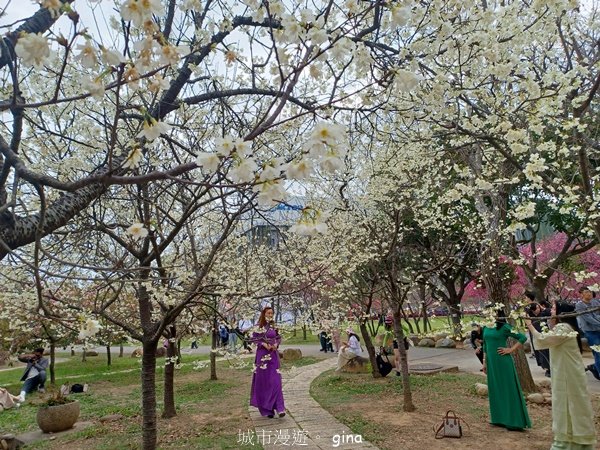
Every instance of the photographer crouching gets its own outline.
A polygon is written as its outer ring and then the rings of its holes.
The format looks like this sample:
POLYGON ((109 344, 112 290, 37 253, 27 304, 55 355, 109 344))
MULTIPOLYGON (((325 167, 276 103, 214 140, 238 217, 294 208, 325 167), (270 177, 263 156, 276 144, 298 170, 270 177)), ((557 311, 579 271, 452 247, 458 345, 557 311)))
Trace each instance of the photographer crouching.
POLYGON ((44 348, 36 348, 32 354, 18 356, 19 361, 26 363, 28 364, 21 378, 24 383, 19 396, 20 402, 25 402, 25 395, 37 390, 42 393, 45 392, 46 371, 49 365, 48 359, 43 357, 44 348))

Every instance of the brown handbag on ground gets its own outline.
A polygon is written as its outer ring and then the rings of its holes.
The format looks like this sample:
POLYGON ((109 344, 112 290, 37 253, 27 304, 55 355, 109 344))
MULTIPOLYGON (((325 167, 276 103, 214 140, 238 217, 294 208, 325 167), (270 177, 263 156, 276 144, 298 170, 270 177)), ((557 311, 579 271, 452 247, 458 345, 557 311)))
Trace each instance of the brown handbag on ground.
POLYGON ((442 419, 442 423, 436 429, 434 425, 435 437, 436 439, 440 439, 445 437, 458 438, 462 438, 462 424, 463 422, 468 426, 466 422, 458 416, 456 414, 453 410, 449 410, 442 419))

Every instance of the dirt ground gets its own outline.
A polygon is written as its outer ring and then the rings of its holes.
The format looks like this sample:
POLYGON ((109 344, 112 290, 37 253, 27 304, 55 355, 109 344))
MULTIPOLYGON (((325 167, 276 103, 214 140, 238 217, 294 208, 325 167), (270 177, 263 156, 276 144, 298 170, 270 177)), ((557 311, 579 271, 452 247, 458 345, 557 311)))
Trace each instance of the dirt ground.
MULTIPOLYGON (((247 406, 249 396, 251 375, 249 370, 231 370, 219 370, 219 381, 231 385, 217 398, 202 399, 200 393, 210 387, 207 372, 176 376, 176 388, 184 386, 183 392, 176 393, 176 403, 178 407, 178 415, 170 419, 160 418, 161 409, 157 408, 158 449, 237 449, 238 430, 254 429, 247 406)), ((142 419, 140 414, 111 421, 103 422, 97 417, 83 417, 83 420, 91 420, 95 425, 75 436, 67 437, 44 443, 44 448, 55 450, 95 450, 140 449, 142 419)), ((138 386, 115 387, 107 383, 99 383, 94 387, 106 398, 117 400, 138 386)), ((157 401, 162 400, 159 394, 157 401)))
MULTIPOLYGON (((401 382, 397 376, 374 380, 368 375, 354 374, 342 377, 326 372, 324 380, 311 388, 312 394, 333 414, 382 450, 439 450, 454 449, 493 450, 500 449, 523 450, 546 450, 550 448, 552 438, 550 405, 527 404, 533 425, 532 429, 520 433, 489 425, 487 398, 478 396, 474 391, 474 383, 484 381, 479 377, 468 374, 455 374, 412 377, 413 401, 417 409, 410 413, 403 412, 401 382), (455 410, 467 423, 463 426, 464 436, 460 439, 435 439, 433 427, 441 423, 441 417, 449 409, 455 410)), ((159 449, 239 449, 237 432, 254 429, 247 408, 251 376, 250 370, 231 370, 219 371, 219 379, 231 385, 220 395, 202 399, 198 393, 211 388, 206 380, 207 374, 188 374, 177 378, 178 393, 176 397, 179 410, 176 419, 158 419, 159 449)), ((141 434, 141 416, 136 415, 113 422, 101 423, 98 418, 90 417, 83 419, 93 421, 94 425, 88 432, 63 440, 45 443, 44 447, 56 450, 121 449, 139 449, 141 434)), ((136 386, 112 388, 108 383, 102 389, 102 395, 116 401, 136 386)), ((593 396, 593 403, 597 429, 600 429, 600 396, 593 396)))
MULTIPOLYGON (((377 443, 382 449, 423 450, 467 449, 478 450, 486 449, 493 450, 499 449, 530 450, 549 450, 551 443, 551 411, 549 406, 528 405, 528 410, 534 424, 533 429, 522 432, 509 431, 503 428, 491 426, 486 420, 479 420, 470 414, 460 414, 466 409, 460 406, 456 407, 459 415, 465 419, 468 425, 463 425, 464 436, 460 439, 444 438, 435 440, 433 427, 442 421, 440 412, 446 407, 442 404, 432 403, 411 413, 389 414, 385 412, 371 411, 365 413, 365 418, 383 426, 388 430, 383 441, 377 443)), ((392 401, 382 401, 381 409, 393 408, 392 401)))
MULTIPOLYGON (((327 396, 328 385, 322 384, 311 392, 329 411, 352 428, 360 430, 363 437, 384 450, 443 450, 450 449, 495 450, 500 449, 523 450, 548 450, 552 442, 552 411, 549 403, 539 405, 527 402, 527 406, 533 427, 524 431, 509 431, 489 424, 487 397, 479 397, 474 390, 474 381, 484 381, 471 375, 458 373, 449 375, 413 377, 413 401, 417 410, 409 413, 402 411, 402 395, 399 378, 389 377, 382 380, 365 379, 353 381, 350 390, 369 383, 371 393, 348 396, 340 392, 337 401, 333 392, 326 401, 321 400, 327 396), (434 427, 438 426, 447 410, 454 410, 466 423, 463 427, 463 437, 459 439, 446 438, 435 439, 434 427), (378 392, 373 383, 383 384, 383 390, 378 392)), ((600 429, 600 396, 592 396, 592 402, 595 413, 596 429, 600 429)), ((340 383, 340 379, 333 376, 333 384, 340 383)), ((549 392, 548 388, 540 392, 549 392)))

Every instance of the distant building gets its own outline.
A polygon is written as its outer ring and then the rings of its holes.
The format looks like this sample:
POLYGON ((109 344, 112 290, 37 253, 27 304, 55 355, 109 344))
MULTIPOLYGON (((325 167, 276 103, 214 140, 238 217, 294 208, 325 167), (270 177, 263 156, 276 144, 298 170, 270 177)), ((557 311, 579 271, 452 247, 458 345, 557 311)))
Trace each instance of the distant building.
POLYGON ((304 204, 303 198, 295 197, 285 203, 281 203, 266 212, 262 211, 251 211, 241 219, 244 230, 243 234, 252 242, 256 244, 268 245, 270 247, 277 248, 282 238, 282 234, 299 220, 304 204))

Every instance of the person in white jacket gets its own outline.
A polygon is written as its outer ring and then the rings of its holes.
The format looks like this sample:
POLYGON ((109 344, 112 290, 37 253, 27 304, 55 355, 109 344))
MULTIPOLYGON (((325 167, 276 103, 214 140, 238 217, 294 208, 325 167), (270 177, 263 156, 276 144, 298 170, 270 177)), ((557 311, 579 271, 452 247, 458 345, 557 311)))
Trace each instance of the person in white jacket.
POLYGON ((348 341, 342 343, 338 355, 338 359, 337 370, 339 371, 352 360, 361 356, 362 354, 362 349, 360 344, 360 340, 354 331, 350 327, 346 331, 348 337, 348 341))

